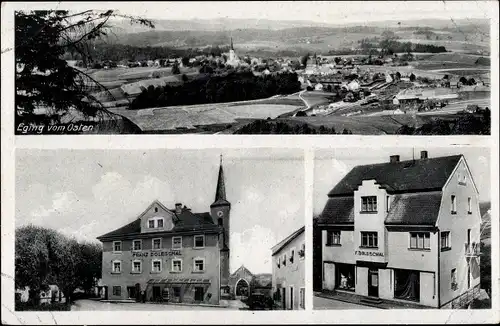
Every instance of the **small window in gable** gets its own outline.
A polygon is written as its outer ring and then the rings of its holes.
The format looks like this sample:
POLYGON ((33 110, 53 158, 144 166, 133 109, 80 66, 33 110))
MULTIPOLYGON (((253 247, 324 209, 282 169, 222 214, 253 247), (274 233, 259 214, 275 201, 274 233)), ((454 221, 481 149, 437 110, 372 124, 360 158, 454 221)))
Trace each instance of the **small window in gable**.
POLYGON ((157 227, 159 228, 163 228, 164 223, 163 225, 163 219, 158 219, 157 222, 157 227))
POLYGON ((158 212, 158 208, 156 206, 155 209, 154 209, 156 213, 158 212))
POLYGON ((148 223, 148 228, 154 228, 154 220, 149 220, 148 223))

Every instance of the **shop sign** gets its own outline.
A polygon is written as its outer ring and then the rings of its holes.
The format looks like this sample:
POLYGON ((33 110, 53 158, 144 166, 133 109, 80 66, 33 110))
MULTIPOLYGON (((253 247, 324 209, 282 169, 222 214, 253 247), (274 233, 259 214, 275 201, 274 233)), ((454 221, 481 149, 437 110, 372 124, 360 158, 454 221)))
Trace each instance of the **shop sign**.
POLYGON ((171 250, 167 251, 160 251, 140 252, 133 252, 132 255, 134 257, 155 257, 174 256, 179 256, 181 255, 181 251, 179 250, 171 250))
POLYGON ((356 250, 355 253, 355 255, 366 256, 383 257, 384 257, 384 254, 382 252, 378 252, 364 251, 356 250))

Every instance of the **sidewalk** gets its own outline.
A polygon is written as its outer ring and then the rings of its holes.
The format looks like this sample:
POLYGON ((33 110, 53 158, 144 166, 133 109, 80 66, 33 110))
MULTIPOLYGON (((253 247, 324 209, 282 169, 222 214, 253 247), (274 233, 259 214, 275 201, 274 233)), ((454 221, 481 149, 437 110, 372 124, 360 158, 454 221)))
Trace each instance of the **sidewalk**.
POLYGON ((150 304, 159 305, 180 306, 196 306, 220 308, 227 308, 231 306, 227 303, 223 303, 224 299, 223 301, 222 299, 219 305, 202 303, 175 303, 171 302, 165 303, 161 303, 148 301, 144 302, 137 302, 134 300, 99 300, 100 302, 113 303, 131 303, 150 304))
POLYGON ((323 291, 325 292, 314 292, 314 295, 318 297, 346 302, 354 304, 362 305, 380 309, 432 309, 432 307, 423 306, 411 303, 405 303, 382 299, 379 299, 381 303, 370 303, 363 300, 367 298, 353 293, 340 292, 338 291, 333 292, 327 291, 329 292, 323 291))

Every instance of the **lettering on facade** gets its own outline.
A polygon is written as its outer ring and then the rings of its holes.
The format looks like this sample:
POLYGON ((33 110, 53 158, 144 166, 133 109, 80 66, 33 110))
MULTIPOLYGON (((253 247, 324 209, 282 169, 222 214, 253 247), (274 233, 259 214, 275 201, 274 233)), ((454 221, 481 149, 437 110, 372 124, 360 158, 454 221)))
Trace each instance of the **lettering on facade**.
POLYGON ((382 252, 378 252, 362 251, 357 251, 359 250, 355 251, 355 255, 368 256, 384 257, 384 254, 382 252))
POLYGON ((168 251, 161 251, 141 252, 133 252, 132 255, 134 257, 149 257, 147 256, 154 257, 173 256, 179 256, 181 255, 181 251, 179 250, 172 250, 168 251))

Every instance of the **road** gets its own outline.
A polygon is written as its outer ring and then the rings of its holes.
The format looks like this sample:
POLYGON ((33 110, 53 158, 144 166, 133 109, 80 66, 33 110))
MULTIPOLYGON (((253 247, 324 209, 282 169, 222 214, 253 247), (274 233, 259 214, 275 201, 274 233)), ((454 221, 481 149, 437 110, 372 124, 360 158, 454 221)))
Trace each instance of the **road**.
POLYGON ((239 308, 224 308, 200 306, 193 306, 166 304, 159 304, 137 303, 115 303, 103 302, 91 300, 87 300, 77 300, 71 307, 71 311, 149 311, 190 310, 233 310, 239 308))
POLYGON ((314 296, 313 299, 313 309, 317 310, 338 309, 378 309, 368 306, 355 304, 326 298, 314 296))

